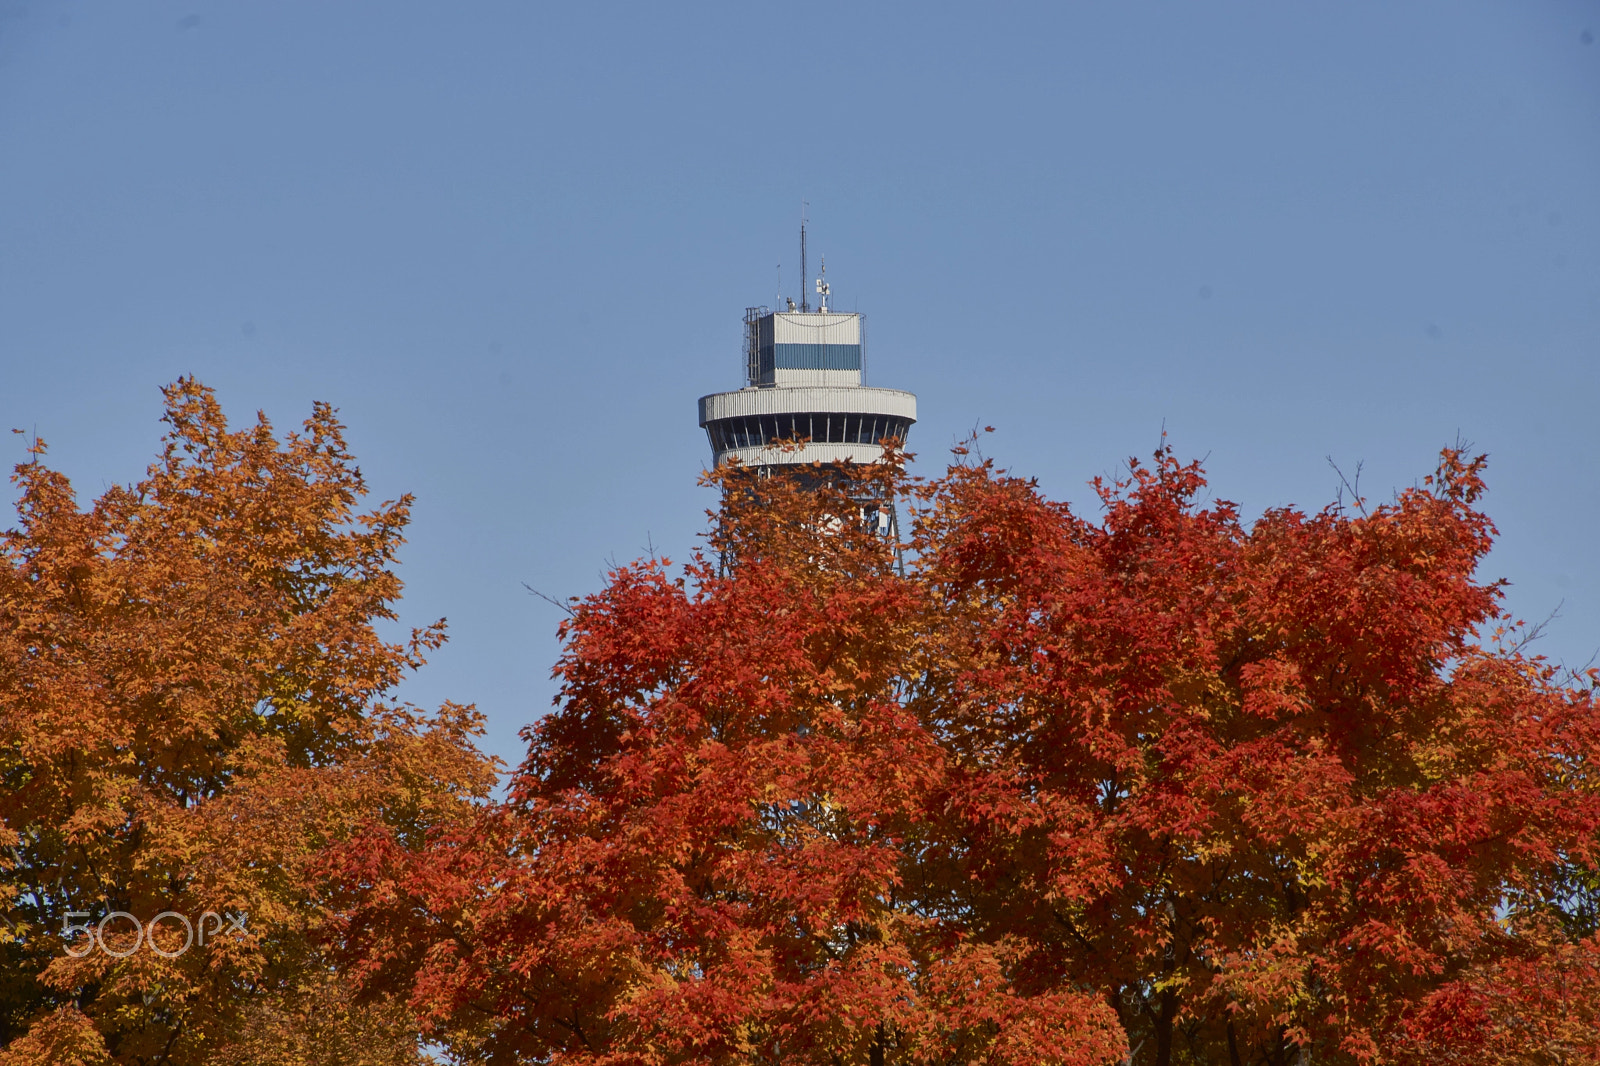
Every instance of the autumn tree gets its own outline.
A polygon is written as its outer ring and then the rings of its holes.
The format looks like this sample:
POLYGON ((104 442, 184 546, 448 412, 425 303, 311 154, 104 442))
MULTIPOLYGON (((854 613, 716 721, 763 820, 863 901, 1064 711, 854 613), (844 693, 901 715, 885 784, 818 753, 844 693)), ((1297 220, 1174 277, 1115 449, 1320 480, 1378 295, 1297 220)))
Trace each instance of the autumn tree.
POLYGON ((725 470, 707 549, 680 572, 661 559, 621 567, 564 622, 558 706, 534 726, 508 801, 433 834, 424 847, 382 828, 345 847, 344 947, 368 994, 404 996, 465 1061, 591 1063, 1034 1064, 1580 1063, 1600 1061, 1600 954, 1586 892, 1598 865, 1600 725, 1593 674, 1567 680, 1507 640, 1497 584, 1476 576, 1495 530, 1480 509, 1483 461, 1448 449, 1435 476, 1377 509, 1272 510, 1247 525, 1230 502, 1198 503, 1203 473, 1165 451, 1099 490, 1103 512, 1092 520, 1042 496, 1036 485, 964 456, 931 483, 908 481, 898 462, 815 471, 804 481, 725 470), (905 569, 862 515, 862 501, 908 494, 917 513, 905 569))
POLYGON ((949 853, 916 872, 985 938, 1029 934, 1037 949, 1022 969, 1029 980, 1089 982, 1115 1007, 1139 1062, 1249 1063, 1362 1062, 1592 1062, 1600 1051, 1593 931, 1571 927, 1570 876, 1595 872, 1600 734, 1592 673, 1576 688, 1559 685, 1554 668, 1503 646, 1498 585, 1474 577, 1495 530, 1479 509, 1483 462, 1448 449, 1436 474, 1371 513, 1270 511, 1247 529, 1230 503, 1195 507, 1202 472, 1163 452, 1124 483, 1100 487, 1105 515, 1091 524, 987 466, 959 467, 930 490, 919 571, 937 615, 931 658, 910 699, 955 766, 938 812, 949 853))
POLYGON ((265 418, 231 431, 211 391, 186 379, 167 389, 165 449, 141 482, 111 489, 82 511, 66 478, 45 465, 42 444, 17 471, 19 524, 0 539, 0 877, 0 1063, 235 1064, 398 1064, 418 1061, 416 1024, 404 1007, 378 998, 357 1004, 331 962, 318 862, 325 849, 370 822, 414 843, 464 818, 493 783, 493 767, 471 745, 479 721, 472 709, 448 705, 430 716, 385 698, 443 637, 442 622, 395 642, 379 635, 402 588, 392 568, 411 504, 407 497, 359 514, 365 488, 331 408, 319 404, 301 431, 277 438, 265 418))

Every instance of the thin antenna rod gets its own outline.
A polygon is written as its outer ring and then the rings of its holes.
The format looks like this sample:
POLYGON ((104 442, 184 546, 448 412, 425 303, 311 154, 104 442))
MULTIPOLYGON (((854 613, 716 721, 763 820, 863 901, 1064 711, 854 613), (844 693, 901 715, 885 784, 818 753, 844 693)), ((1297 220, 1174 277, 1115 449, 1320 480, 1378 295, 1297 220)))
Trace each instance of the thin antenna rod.
POLYGON ((807 281, 807 234, 806 229, 808 218, 808 201, 802 201, 802 213, 800 235, 800 280, 802 296, 801 307, 801 312, 809 312, 809 299, 807 281))

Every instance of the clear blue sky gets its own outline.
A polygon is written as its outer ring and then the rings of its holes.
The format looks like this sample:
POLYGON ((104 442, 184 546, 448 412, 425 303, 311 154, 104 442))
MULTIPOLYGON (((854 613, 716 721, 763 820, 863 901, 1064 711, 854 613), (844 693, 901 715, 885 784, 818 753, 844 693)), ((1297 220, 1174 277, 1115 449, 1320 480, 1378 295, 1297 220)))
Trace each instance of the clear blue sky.
POLYGON ((1511 579, 1510 605, 1534 619, 1565 603, 1541 648, 1576 665, 1600 648, 1600 3, 1190 4, 768 6, 340 3, 0 3, 0 427, 37 428, 85 498, 137 476, 157 448, 160 385, 190 372, 215 387, 236 422, 261 409, 287 429, 319 398, 339 406, 376 497, 419 497, 403 567, 407 623, 448 616, 454 640, 405 691, 416 702, 475 701, 491 718, 490 750, 516 759, 516 730, 549 707, 558 611, 524 592, 523 581, 559 597, 596 590, 606 566, 647 549, 683 558, 714 499, 694 482, 708 455, 694 400, 738 383, 741 309, 796 289, 798 204, 810 200, 814 253, 826 254, 837 305, 869 314, 872 383, 917 391, 923 415, 910 440, 926 471, 974 424, 997 426, 988 450, 1056 495, 1093 507, 1085 482, 1155 448, 1163 424, 1181 455, 1206 457, 1214 492, 1246 507, 1326 504, 1337 486, 1331 455, 1377 500, 1423 476, 1458 433, 1492 455, 1489 507, 1503 534, 1487 575, 1511 579))

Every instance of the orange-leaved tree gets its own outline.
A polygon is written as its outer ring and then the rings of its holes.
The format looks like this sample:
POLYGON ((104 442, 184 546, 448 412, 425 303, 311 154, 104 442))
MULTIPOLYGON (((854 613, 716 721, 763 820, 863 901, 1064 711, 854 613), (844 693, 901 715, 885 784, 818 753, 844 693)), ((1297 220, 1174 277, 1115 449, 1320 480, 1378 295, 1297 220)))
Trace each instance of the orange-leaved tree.
POLYGON ((479 722, 472 709, 448 705, 432 716, 382 700, 443 639, 441 623, 396 642, 380 636, 401 587, 392 569, 410 499, 357 513, 365 489, 331 409, 319 404, 301 431, 277 438, 265 420, 231 431, 212 393, 191 379, 167 388, 165 449, 140 483, 111 489, 81 511, 66 478, 35 458, 17 468, 19 524, 0 539, 0 799, 0 1063, 243 1064, 403 1063, 419 1058, 416 1028, 407 1010, 381 1000, 355 1003, 327 950, 328 909, 317 887, 318 855, 362 826, 378 823, 411 842, 466 817, 494 782, 493 766, 471 744, 479 722))
POLYGON ((1566 680, 1504 639, 1497 586, 1475 576, 1494 530, 1480 509, 1482 462, 1448 449, 1434 477, 1370 512, 1272 510, 1247 526, 1230 503, 1198 504, 1202 473, 1165 450, 1101 492, 1104 513, 1092 521, 1042 497, 1035 485, 963 456, 934 482, 910 482, 898 461, 766 479, 726 470, 708 551, 679 572, 660 559, 619 568, 565 622, 557 709, 534 726, 509 800, 416 842, 376 827, 338 852, 349 894, 339 909, 344 951, 369 994, 404 996, 466 1060, 617 1064, 1318 1063, 1597 1062, 1600 957, 1590 909, 1600 826, 1600 724, 1593 674, 1566 680), (915 503, 905 570, 864 513, 899 493, 915 503))

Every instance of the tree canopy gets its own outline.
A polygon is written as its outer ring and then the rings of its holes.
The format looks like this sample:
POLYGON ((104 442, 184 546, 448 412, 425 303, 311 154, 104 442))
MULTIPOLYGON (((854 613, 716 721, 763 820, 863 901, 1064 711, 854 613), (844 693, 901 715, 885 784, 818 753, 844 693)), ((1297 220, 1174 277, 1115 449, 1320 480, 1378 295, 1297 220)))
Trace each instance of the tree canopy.
POLYGON ((231 431, 210 391, 187 379, 167 389, 169 435, 145 478, 79 509, 67 480, 36 456, 17 468, 19 524, 0 540, 0 1064, 416 1064, 422 1037, 464 1062, 623 1066, 992 1066, 1600 1063, 1600 673, 1566 674, 1534 655, 1480 568, 1496 532, 1482 508, 1484 459, 1448 448, 1434 474, 1385 505, 1270 510, 1251 523, 1166 448, 1099 490, 1101 511, 1090 519, 964 449, 940 478, 909 478, 902 457, 769 478, 734 466, 710 475, 723 492, 703 549, 681 568, 656 557, 614 569, 600 592, 570 602, 555 709, 525 730, 528 755, 496 799, 494 765, 473 748, 477 713, 450 704, 429 715, 392 700, 395 684, 444 638, 439 625, 391 638, 406 498, 359 513, 365 486, 329 407, 280 439, 266 421, 231 431), (890 545, 872 513, 892 500, 905 509, 908 543, 890 545))
POLYGON ((736 468, 712 476, 725 490, 704 551, 680 570, 657 558, 614 569, 604 590, 571 604, 554 711, 525 732, 530 747, 506 801, 431 834, 424 846, 379 827, 342 847, 344 958, 370 994, 403 997, 465 1061, 615 1064, 1041 1064, 1575 1063, 1600 1061, 1600 954, 1593 909, 1600 812, 1597 675, 1567 676, 1520 648, 1497 585, 1476 574, 1496 531, 1481 509, 1484 460, 1446 449, 1436 473, 1383 506, 1271 510, 1247 525, 1228 501, 1201 502, 1203 472, 1165 450, 1099 491, 1103 512, 1088 519, 1021 479, 962 453, 942 478, 914 482, 898 462, 762 480, 736 468), (904 567, 862 514, 863 500, 909 499, 914 525, 904 567))
POLYGON ((19 525, 0 538, 0 818, 0 1063, 234 1064, 399 1064, 419 1060, 416 1026, 403 1004, 354 1001, 328 950, 319 858, 328 846, 371 822, 419 846, 429 832, 467 817, 495 780, 492 765, 471 747, 479 719, 470 708, 447 706, 429 716, 384 697, 443 637, 442 622, 396 642, 379 636, 401 588, 391 568, 409 512, 407 497, 358 514, 365 488, 331 408, 319 404, 301 431, 277 438, 267 420, 231 431, 212 393, 190 379, 166 389, 168 430, 162 453, 138 484, 110 489, 82 512, 65 477, 44 465, 42 444, 17 471, 19 525))

